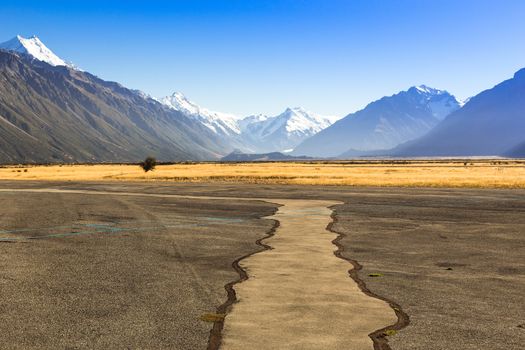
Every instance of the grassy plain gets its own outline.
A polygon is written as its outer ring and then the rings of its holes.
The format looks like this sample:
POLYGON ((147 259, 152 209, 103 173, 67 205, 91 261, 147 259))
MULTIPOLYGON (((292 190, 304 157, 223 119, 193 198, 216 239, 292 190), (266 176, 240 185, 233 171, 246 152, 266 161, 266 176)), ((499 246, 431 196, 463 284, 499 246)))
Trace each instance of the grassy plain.
POLYGON ((160 165, 153 171, 146 173, 137 165, 127 164, 25 166, 7 166, 0 168, 0 179, 5 180, 89 181, 124 180, 129 181, 217 182, 261 184, 341 185, 370 186, 410 186, 433 187, 482 187, 505 188, 525 188, 525 160, 497 160, 444 160, 376 161, 288 162, 224 163, 184 163, 160 165))
POLYGON ((295 162, 227 163, 185 163, 160 165, 153 171, 146 173, 137 165, 125 164, 24 166, 7 166, 0 169, 0 180, 90 181, 113 180, 140 181, 209 182, 218 182, 278 184, 323 185, 449 187, 483 187, 506 188, 525 188, 525 160, 498 160, 422 160, 398 161, 295 162))

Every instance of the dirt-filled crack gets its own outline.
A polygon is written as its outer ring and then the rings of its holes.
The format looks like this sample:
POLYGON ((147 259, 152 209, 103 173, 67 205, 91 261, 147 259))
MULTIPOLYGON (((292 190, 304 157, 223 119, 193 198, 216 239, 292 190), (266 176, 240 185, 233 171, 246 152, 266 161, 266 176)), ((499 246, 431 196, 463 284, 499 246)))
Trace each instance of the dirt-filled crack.
POLYGON ((359 277, 359 271, 364 267, 359 262, 343 255, 344 247, 341 242, 347 235, 344 233, 336 231, 333 227, 338 223, 338 218, 335 206, 331 208, 332 210, 332 221, 326 229, 337 234, 337 238, 331 242, 339 248, 333 253, 338 257, 352 264, 353 268, 348 271, 349 275, 357 284, 363 293, 371 297, 384 301, 390 305, 397 317, 397 322, 393 324, 374 331, 368 335, 372 340, 374 344, 374 350, 391 350, 387 339, 389 331, 398 331, 408 326, 410 321, 408 314, 403 311, 400 305, 393 301, 374 293, 367 287, 365 282, 359 277))
MULTIPOLYGON (((222 315, 228 313, 231 307, 237 300, 236 292, 233 287, 237 284, 242 282, 248 279, 248 275, 245 270, 240 267, 239 262, 242 260, 260 252, 261 251, 257 251, 238 258, 232 264, 232 266, 239 276, 237 280, 230 282, 225 285, 225 289, 227 293, 227 301, 218 307, 217 308, 217 314, 222 315)), ((224 317, 219 317, 214 323, 210 332, 210 336, 207 349, 210 350, 217 350, 220 346, 222 338, 222 332, 224 325, 224 317)), ((266 250, 272 249, 272 247, 262 242, 273 236, 279 225, 279 221, 273 220, 273 226, 271 230, 266 233, 264 237, 257 240, 256 244, 266 250)))

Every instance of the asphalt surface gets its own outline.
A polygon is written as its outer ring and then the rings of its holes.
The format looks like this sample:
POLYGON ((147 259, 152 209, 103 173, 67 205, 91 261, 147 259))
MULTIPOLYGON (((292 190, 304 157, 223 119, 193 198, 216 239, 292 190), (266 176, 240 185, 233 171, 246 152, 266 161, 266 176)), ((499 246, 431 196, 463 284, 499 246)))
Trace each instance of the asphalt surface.
MULTIPOLYGON (((253 243, 272 227, 273 222, 257 218, 274 213, 274 205, 262 202, 210 201, 89 195, 0 193, 0 230, 29 229, 34 230, 0 235, 19 237, 52 234, 45 227, 81 225, 65 231, 80 231, 79 235, 0 243, 0 325, 0 343, 9 348, 161 348, 192 349, 205 348, 211 326, 199 320, 199 314, 212 311, 226 300, 223 285, 239 277, 230 265, 236 258, 262 249, 253 243), (161 228, 152 228, 152 221, 163 223, 161 228)), ((391 349, 522 349, 525 342, 525 304, 523 300, 525 285, 525 190, 365 188, 343 187, 144 183, 54 183, 0 182, 0 188, 46 187, 114 191, 197 195, 339 200, 346 203, 335 207, 337 222, 332 229, 345 235, 341 242, 344 257, 358 261, 364 268, 357 274, 372 292, 400 305, 410 318, 410 325, 388 338, 391 349)))
POLYGON ((169 199, 160 198, 34 193, 0 193, 0 237, 12 240, 0 242, 0 349, 206 349, 212 324, 199 319, 204 313, 213 313, 226 299, 225 284, 239 277, 230 265, 237 257, 262 249, 254 243, 273 227, 273 221, 257 218, 274 213, 274 206, 261 202, 246 203, 169 199))
POLYGON ((428 349, 439 350, 462 349, 518 350, 525 348, 525 275, 525 197, 479 191, 473 191, 468 194, 456 195, 452 193, 440 196, 359 197, 344 205, 336 208, 339 220, 333 230, 347 234, 341 242, 345 247, 344 256, 358 261, 364 268, 359 274, 370 290, 397 302, 410 317, 410 325, 394 336, 388 338, 392 349, 428 349), (378 273, 379 277, 368 277, 378 273))

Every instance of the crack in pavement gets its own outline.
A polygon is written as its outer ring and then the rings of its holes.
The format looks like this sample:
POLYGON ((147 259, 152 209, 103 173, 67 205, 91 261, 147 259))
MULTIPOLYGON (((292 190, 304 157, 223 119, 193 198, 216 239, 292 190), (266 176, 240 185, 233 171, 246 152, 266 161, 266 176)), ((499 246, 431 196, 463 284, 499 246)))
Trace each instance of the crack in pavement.
POLYGON ((339 235, 331 242, 339 248, 334 252, 335 256, 351 263, 353 268, 348 271, 350 276, 355 282, 364 294, 377 299, 385 301, 394 311, 397 317, 397 321, 393 324, 376 330, 369 334, 369 336, 372 340, 374 345, 374 350, 392 350, 388 343, 387 337, 390 331, 394 333, 406 327, 410 322, 409 316, 402 309, 400 305, 388 299, 374 293, 368 288, 363 280, 359 277, 358 273, 364 267, 357 261, 343 256, 344 248, 340 241, 345 238, 346 234, 335 231, 334 226, 338 220, 334 205, 332 215, 332 221, 326 229, 339 235))

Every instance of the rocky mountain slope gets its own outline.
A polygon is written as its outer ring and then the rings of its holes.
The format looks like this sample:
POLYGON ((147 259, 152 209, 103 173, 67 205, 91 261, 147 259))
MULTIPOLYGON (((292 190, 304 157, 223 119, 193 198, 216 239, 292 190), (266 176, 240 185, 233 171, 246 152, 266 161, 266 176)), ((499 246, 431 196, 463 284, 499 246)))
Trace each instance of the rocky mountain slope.
POLYGON ((207 128, 182 114, 136 92, 125 88, 116 83, 104 81, 88 73, 73 69, 61 64, 51 65, 29 54, 0 50, 0 163, 57 162, 115 162, 138 161, 148 155, 153 155, 162 160, 193 160, 216 159, 232 150, 228 145, 207 128))

